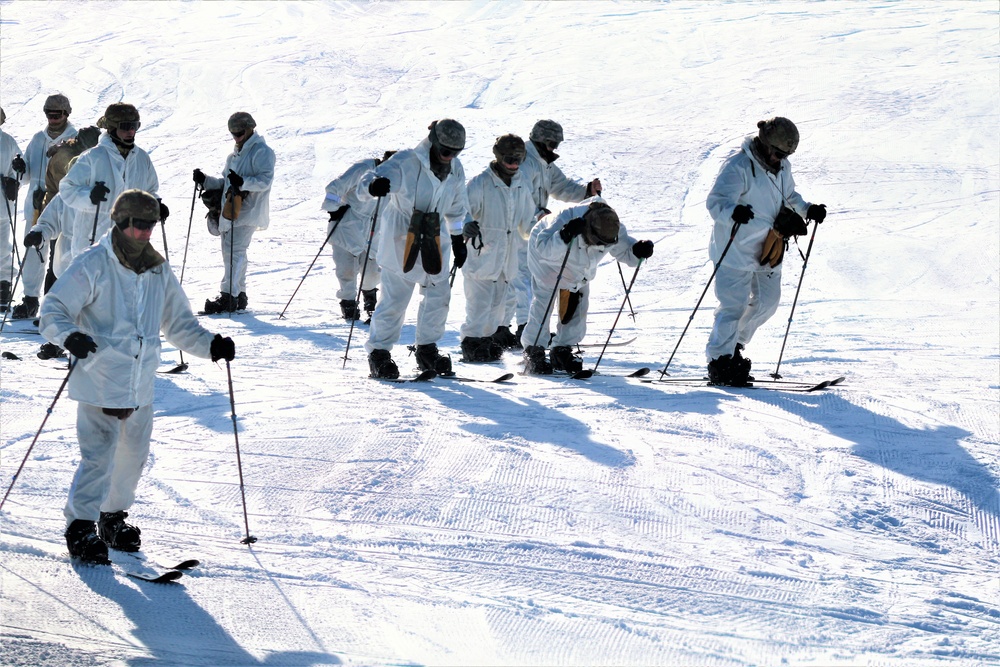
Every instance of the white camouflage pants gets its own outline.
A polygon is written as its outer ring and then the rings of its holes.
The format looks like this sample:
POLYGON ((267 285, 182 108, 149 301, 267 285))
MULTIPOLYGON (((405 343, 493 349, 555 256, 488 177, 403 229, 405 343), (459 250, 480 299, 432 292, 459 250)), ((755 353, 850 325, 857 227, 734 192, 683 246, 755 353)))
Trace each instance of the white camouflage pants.
POLYGON ((149 453, 153 413, 151 405, 139 407, 126 421, 104 414, 101 407, 78 403, 77 430, 81 459, 72 481, 64 513, 68 525, 77 519, 97 521, 100 513, 126 510, 134 503, 136 488, 149 453))
POLYGON ((753 271, 744 271, 720 266, 715 279, 715 291, 719 304, 715 311, 715 322, 706 347, 706 359, 710 361, 726 354, 733 354, 737 343, 747 345, 758 328, 776 312, 780 300, 781 272, 780 265, 773 269, 769 267, 753 271))
POLYGON ((464 288, 466 300, 466 318, 460 330, 460 338, 480 338, 492 336, 500 326, 505 326, 509 320, 505 319, 509 290, 509 284, 502 275, 498 280, 482 280, 463 277, 464 288))
POLYGON ((22 283, 24 296, 41 297, 49 254, 50 242, 44 241, 36 248, 23 248, 22 283), (39 256, 39 250, 41 254, 41 260, 39 256))
POLYGON ((559 304, 559 295, 555 294, 550 312, 545 312, 552 297, 554 285, 540 285, 532 276, 532 297, 528 319, 520 340, 524 347, 535 345, 549 347, 549 323, 554 311, 557 319, 556 334, 551 343, 551 347, 566 346, 573 346, 582 341, 587 332, 587 315, 589 308, 589 284, 585 284, 580 290, 580 298, 575 312, 569 322, 563 324, 558 316, 559 304))
POLYGON ((256 228, 249 226, 238 226, 229 231, 221 232, 221 241, 224 269, 224 276, 220 286, 220 291, 224 294, 230 294, 234 296, 246 291, 246 277, 248 266, 247 251, 256 228), (234 285, 230 288, 231 270, 235 275, 234 285))
MULTIPOLYGON (((336 298, 342 300, 354 300, 358 298, 357 281, 363 268, 365 255, 363 251, 356 256, 342 246, 332 245, 332 256, 335 266, 335 272, 339 285, 336 298)), ((380 271, 373 254, 369 256, 361 289, 368 290, 378 287, 380 279, 380 271)))
MULTIPOLYGON (((383 271, 381 278, 381 296, 372 317, 368 340, 364 347, 369 354, 375 349, 389 350, 398 342, 409 302, 417 283, 394 271, 383 271)), ((449 273, 443 272, 437 276, 428 277, 424 284, 419 284, 421 299, 418 310, 415 340, 416 345, 436 343, 444 333, 450 301, 449 273)))

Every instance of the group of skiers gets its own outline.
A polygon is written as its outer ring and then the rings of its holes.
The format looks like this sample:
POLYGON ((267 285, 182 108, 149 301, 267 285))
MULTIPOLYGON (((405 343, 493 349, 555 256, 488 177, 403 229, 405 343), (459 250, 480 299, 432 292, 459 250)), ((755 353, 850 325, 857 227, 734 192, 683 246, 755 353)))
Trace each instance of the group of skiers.
MULTIPOLYGON (((420 370, 451 374, 451 360, 436 347, 445 331, 455 271, 462 270, 467 309, 460 333, 462 358, 468 362, 496 362, 506 350, 522 349, 525 374, 581 371, 583 361, 574 351, 586 333, 590 283, 606 254, 634 268, 653 255, 653 241, 633 239, 602 194, 601 180, 573 181, 556 165, 564 131, 557 121, 539 120, 526 141, 512 133, 496 138, 490 165, 468 181, 458 156, 466 146, 466 130, 456 119, 434 120, 416 147, 357 162, 327 186, 322 208, 329 213, 326 242, 331 243, 342 317, 360 321, 362 307, 369 314, 368 358, 371 377, 397 379, 400 372, 392 357, 415 287, 421 288, 413 349, 420 370), (573 205, 553 214, 548 208, 550 196, 573 205)), ((40 331, 47 342, 38 356, 72 355, 68 393, 79 402, 77 428, 82 456, 65 510, 70 555, 92 562, 107 562, 108 549, 137 550, 141 544, 139 528, 125 522, 148 451, 152 425, 153 377, 159 361, 160 333, 180 349, 214 361, 234 359, 235 343, 199 325, 176 276, 149 242, 155 226, 170 214, 156 195, 160 184, 148 154, 133 142, 141 124, 137 108, 124 102, 110 105, 97 125, 77 132, 69 122, 70 100, 58 93, 45 101, 46 128, 35 135, 24 154, 0 128, 0 163, 7 216, 0 230, 0 280, 0 309, 11 307, 13 274, 11 205, 26 182, 24 258, 19 271, 25 295, 9 314, 16 318, 40 317, 40 331), (51 252, 50 277, 44 281, 46 257, 51 252)), ((798 130, 789 119, 778 117, 762 122, 723 166, 706 202, 714 224, 710 248, 719 303, 706 352, 711 383, 738 386, 751 382, 750 361, 741 354, 759 326, 775 313, 780 295, 780 266, 788 237, 805 233, 804 217, 822 223, 826 206, 808 203, 796 192, 787 158, 798 148, 798 130)), ((235 112, 227 123, 235 143, 219 178, 194 169, 195 186, 208 208, 208 231, 220 237, 224 269, 218 298, 205 302, 204 314, 225 313, 247 309, 247 251, 255 230, 267 228, 275 159, 248 112, 235 112)))

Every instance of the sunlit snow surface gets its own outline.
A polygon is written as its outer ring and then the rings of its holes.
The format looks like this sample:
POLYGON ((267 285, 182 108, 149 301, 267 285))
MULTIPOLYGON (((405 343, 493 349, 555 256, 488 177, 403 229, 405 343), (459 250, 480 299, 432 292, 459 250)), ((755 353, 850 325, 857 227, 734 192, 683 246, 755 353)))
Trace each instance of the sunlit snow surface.
MULTIPOLYGON (((247 548, 225 367, 187 356, 188 374, 158 376, 153 452, 131 515, 142 528, 147 557, 161 565, 196 556, 204 565, 172 587, 135 582, 107 568, 73 566, 66 555, 61 510, 78 456, 74 402, 61 397, 0 515, 0 664, 25 666, 422 664, 891 665, 1000 664, 1000 466, 998 462, 1000 154, 998 7, 992 2, 491 3, 0 2, 0 102, 21 148, 44 125, 42 102, 53 91, 68 94, 78 128, 94 122, 110 102, 131 101, 143 115, 137 142, 151 153, 171 215, 166 227, 172 265, 180 273, 192 204, 192 168, 218 173, 231 146, 225 120, 236 110, 251 111, 278 160, 270 226, 251 245, 250 313, 205 324, 237 341, 232 371, 250 532, 260 541, 247 548), (355 327, 345 368, 348 326, 340 320, 332 261, 324 251, 281 320, 277 319, 325 238, 324 185, 358 159, 416 145, 431 121, 446 116, 465 123, 470 141, 461 158, 469 178, 486 168, 496 135, 527 132, 538 118, 556 118, 566 129, 559 165, 575 179, 597 178, 632 235, 656 242, 656 254, 641 270, 612 340, 638 339, 626 347, 609 347, 591 381, 521 377, 508 384, 384 384, 367 379, 364 326, 355 327), (640 367, 663 368, 711 275, 705 198, 721 162, 761 118, 790 116, 802 133, 792 172, 806 201, 826 203, 831 214, 817 233, 779 370, 788 379, 848 378, 842 388, 814 394, 649 385, 619 377, 640 367)), ((2 488, 5 492, 67 370, 33 357, 41 339, 9 323, 0 344, 23 359, 0 365, 2 488)), ((183 283, 196 309, 219 291, 221 252, 195 206, 183 283)), ((760 378, 775 370, 808 241, 786 255, 783 306, 746 349, 760 378)), ((588 343, 604 343, 633 272, 608 260, 593 285, 588 343)), ((671 362, 670 375, 701 377, 715 298, 710 290, 671 362)), ((465 297, 458 277, 442 348, 456 358, 465 297)), ((394 358, 410 373, 416 296, 394 358)), ((501 366, 459 366, 460 374, 486 378, 521 369, 510 354, 501 366)), ((162 369, 178 364, 177 351, 167 346, 162 369)), ((584 361, 592 368, 601 348, 590 347, 584 361)))

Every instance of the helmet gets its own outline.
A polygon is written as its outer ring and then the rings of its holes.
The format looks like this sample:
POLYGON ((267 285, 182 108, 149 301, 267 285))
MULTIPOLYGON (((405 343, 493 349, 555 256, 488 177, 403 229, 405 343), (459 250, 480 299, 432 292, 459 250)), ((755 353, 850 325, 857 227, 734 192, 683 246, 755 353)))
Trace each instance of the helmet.
POLYGON ((249 112, 238 111, 232 114, 228 120, 228 128, 231 133, 241 133, 247 130, 254 129, 257 124, 249 112))
POLYGON ((563 129, 561 125, 553 120, 539 120, 534 125, 529 135, 530 140, 541 143, 545 143, 549 142, 560 143, 563 141, 563 129))
POLYGON ((159 201, 149 193, 139 189, 129 189, 118 196, 112 206, 110 216, 113 222, 122 227, 127 227, 132 218, 150 221, 158 221, 160 217, 160 208, 159 201))
POLYGON ((432 144, 436 146, 442 146, 457 151, 465 149, 466 135, 464 126, 456 120, 447 118, 432 122, 428 129, 430 130, 429 137, 432 144))
POLYGON ((502 161, 502 158, 506 156, 517 156, 522 162, 526 155, 526 151, 524 141, 516 135, 512 134, 507 134, 497 138, 493 148, 493 152, 498 162, 502 161))
POLYGON ((117 130, 119 123, 129 121, 140 121, 139 113, 133 105, 126 103, 113 103, 107 107, 103 117, 105 128, 109 130, 117 130))
POLYGON ((776 117, 756 123, 759 130, 758 137, 762 143, 787 155, 794 153, 799 142, 799 132, 792 121, 783 117, 776 117))
POLYGON ((616 213, 608 204, 596 201, 591 203, 583 217, 587 224, 584 229, 585 240, 591 245, 611 245, 617 241, 620 228, 620 222, 616 213))
POLYGON ((63 94, 57 93, 47 97, 43 105, 43 111, 47 112, 52 111, 62 111, 69 115, 72 111, 69 99, 63 94))
POLYGON ((76 138, 80 145, 86 148, 92 148, 97 145, 100 137, 100 129, 96 126, 91 126, 80 129, 76 138))

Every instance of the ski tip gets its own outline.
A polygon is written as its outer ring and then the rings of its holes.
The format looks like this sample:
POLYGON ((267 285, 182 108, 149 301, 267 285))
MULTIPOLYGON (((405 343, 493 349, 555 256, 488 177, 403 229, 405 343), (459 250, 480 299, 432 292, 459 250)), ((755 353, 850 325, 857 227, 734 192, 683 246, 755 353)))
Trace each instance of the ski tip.
POLYGON ((200 561, 196 559, 190 559, 181 562, 175 565, 169 569, 174 570, 183 571, 190 570, 200 565, 200 561))
POLYGON ((589 369, 584 369, 571 374, 568 376, 572 379, 589 379, 594 375, 594 371, 589 369))
POLYGON ((641 378, 647 376, 650 372, 651 369, 647 367, 643 367, 628 375, 628 377, 635 378, 641 378))
POLYGON ((506 373, 493 380, 494 383, 499 383, 508 381, 514 378, 514 373, 506 373))
POLYGON ((157 575, 148 575, 143 573, 133 572, 125 572, 128 577, 152 583, 172 583, 183 577, 183 573, 178 570, 171 570, 157 575))
POLYGON ((20 360, 22 359, 13 353, 5 350, 2 354, 2 358, 12 360, 20 360))

